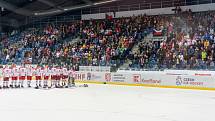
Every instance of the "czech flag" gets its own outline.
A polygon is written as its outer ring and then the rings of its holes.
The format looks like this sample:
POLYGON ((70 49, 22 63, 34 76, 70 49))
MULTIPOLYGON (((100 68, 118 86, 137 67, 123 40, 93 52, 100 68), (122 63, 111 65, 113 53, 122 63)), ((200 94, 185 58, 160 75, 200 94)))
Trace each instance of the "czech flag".
POLYGON ((162 36, 162 30, 158 30, 154 29, 153 32, 153 36, 162 36))

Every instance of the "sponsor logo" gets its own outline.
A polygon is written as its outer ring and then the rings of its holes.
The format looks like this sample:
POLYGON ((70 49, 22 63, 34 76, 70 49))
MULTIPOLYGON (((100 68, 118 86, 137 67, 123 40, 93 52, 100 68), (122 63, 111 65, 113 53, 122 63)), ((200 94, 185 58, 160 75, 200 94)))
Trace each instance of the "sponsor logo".
POLYGON ((177 75, 175 76, 180 75, 187 75, 189 74, 185 74, 173 73, 166 73, 166 75, 177 75))
POLYGON ((87 80, 91 80, 91 76, 92 77, 91 73, 87 73, 87 80))
POLYGON ((160 84, 161 82, 161 80, 151 79, 145 79, 141 78, 141 75, 139 74, 133 74, 133 81, 134 83, 138 83, 151 84, 160 84))
POLYGON ((179 75, 176 79, 176 84, 177 86, 182 85, 182 79, 179 75))
POLYGON ((204 83, 193 78, 183 78, 180 76, 179 75, 176 79, 176 85, 178 86, 182 85, 186 85, 199 86, 204 84, 204 83))
POLYGON ((115 82, 125 82, 126 78, 124 75, 125 74, 114 74, 113 77, 112 81, 113 80, 115 82))
POLYGON ((133 74, 133 82, 137 83, 140 82, 141 82, 141 75, 139 74, 133 74))
POLYGON ((75 74, 75 79, 78 80, 84 80, 86 76, 84 75, 86 74, 75 74))
POLYGON ((111 80, 111 73, 105 73, 105 81, 110 82, 111 80))
POLYGON ((161 82, 161 80, 149 79, 147 80, 142 80, 143 83, 148 84, 160 84, 161 82))
POLYGON ((211 74, 201 74, 195 73, 195 76, 211 76, 211 74))
POLYGON ((102 75, 98 74, 92 74, 91 79, 93 80, 97 80, 97 79, 101 80, 102 79, 102 75))

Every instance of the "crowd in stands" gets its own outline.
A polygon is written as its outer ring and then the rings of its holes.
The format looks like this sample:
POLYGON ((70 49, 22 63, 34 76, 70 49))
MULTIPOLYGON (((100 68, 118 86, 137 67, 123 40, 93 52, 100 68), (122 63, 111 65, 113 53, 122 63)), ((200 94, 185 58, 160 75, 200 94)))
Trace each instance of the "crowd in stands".
MULTIPOLYGON (((144 35, 142 33, 143 27, 147 28, 146 25, 141 25, 135 22, 139 21, 136 16, 131 18, 112 19, 104 20, 97 20, 83 21, 79 21, 70 25, 65 25, 57 26, 50 25, 44 28, 37 28, 29 29, 21 33, 19 38, 15 43, 3 48, 14 48, 13 44, 14 46, 19 40, 21 44, 17 49, 28 48, 28 50, 24 55, 25 59, 27 63, 40 64, 63 64, 61 65, 70 64, 74 64, 92 66, 116 66, 122 64, 131 50, 136 41, 143 39, 144 35), (67 39, 69 36, 71 40, 75 38, 79 38, 79 40, 72 44, 72 42, 67 39)), ((5 59, 6 63, 10 60, 13 60, 15 57, 8 53, 6 54, 11 59, 5 59)), ((7 42, 9 41, 7 37, 7 42)))
MULTIPOLYGON (((79 27, 78 23, 73 23, 67 25, 63 24, 58 26, 50 25, 47 26, 43 28, 31 28, 21 32, 16 35, 14 35, 11 37, 3 36, 1 40, 2 50, 1 48, 0 54, 4 54, 1 57, 2 64, 8 64, 9 62, 16 63, 18 58, 19 59, 23 59, 21 63, 30 64, 48 64, 46 65, 55 64, 60 64, 62 58, 66 58, 68 51, 69 50, 66 50, 65 46, 69 44, 68 42, 69 40, 64 39, 69 37, 70 39, 77 38, 79 31, 78 32, 79 27)), ((65 64, 66 61, 64 60, 62 64, 65 64)))
POLYGON ((166 25, 165 26, 167 30, 167 40, 162 42, 154 41, 149 42, 145 43, 141 43, 139 46, 139 52, 131 55, 132 62, 130 65, 131 67, 140 68, 156 68, 163 69, 167 68, 172 69, 214 69, 215 55, 214 50, 215 52, 215 40, 214 36, 215 22, 215 16, 214 12, 194 13, 190 12, 186 12, 178 16, 182 22, 183 20, 185 26, 179 24, 179 26, 176 25, 178 23, 174 22, 175 16, 169 21, 165 21, 166 25), (178 27, 182 29, 178 30, 178 28, 178 27), (175 28, 176 30, 172 30, 175 28))
POLYGON ((208 12, 198 13, 186 12, 179 15, 165 15, 151 16, 143 15, 126 18, 117 18, 119 19, 110 18, 103 20, 76 21, 68 24, 54 25, 51 24, 45 27, 27 29, 12 36, 1 36, 0 49, 1 63, 6 64, 10 62, 15 63, 21 58, 21 63, 44 64, 48 65, 53 64, 68 65, 99 66, 119 66, 125 63, 131 62, 129 66, 132 68, 138 68, 163 69, 167 68, 180 69, 213 69, 215 60, 215 45, 214 41, 215 15, 213 12, 208 12), (153 33, 154 36, 161 35, 152 32, 162 32, 161 36, 167 36, 167 40, 161 41, 149 41, 145 42, 144 38, 153 33), (131 49, 136 45, 138 45, 138 50, 136 53, 131 49))

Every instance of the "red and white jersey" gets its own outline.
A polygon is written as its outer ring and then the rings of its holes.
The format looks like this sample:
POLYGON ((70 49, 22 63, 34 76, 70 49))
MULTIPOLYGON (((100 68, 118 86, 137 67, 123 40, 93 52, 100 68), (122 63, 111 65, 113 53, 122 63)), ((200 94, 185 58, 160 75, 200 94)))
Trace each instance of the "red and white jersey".
POLYGON ((50 75, 57 75, 56 68, 52 68, 52 74, 50 75))
POLYGON ((4 76, 3 75, 3 68, 0 68, 0 77, 4 76))
POLYGON ((48 71, 49 76, 53 75, 52 74, 52 69, 47 69, 48 71))
POLYGON ((16 77, 19 76, 19 68, 13 68, 12 71, 13 76, 12 74, 12 76, 16 77))
POLYGON ((75 77, 75 73, 77 73, 73 70, 69 70, 69 76, 71 77, 75 77))
POLYGON ((20 66, 19 71, 20 76, 26 76, 26 68, 22 67, 21 68, 20 66))
POLYGON ((45 69, 43 67, 40 71, 40 75, 43 76, 45 75, 45 69))
POLYGON ((67 76, 68 75, 68 71, 67 68, 63 68, 62 70, 62 74, 67 76))
POLYGON ((33 76, 34 72, 34 69, 31 67, 30 67, 26 69, 26 75, 29 76, 33 76))
POLYGON ((12 70, 9 68, 5 68, 3 71, 3 75, 4 77, 8 77, 12 76, 12 70))
POLYGON ((41 68, 37 68, 35 71, 35 76, 42 76, 41 73, 41 68))
POLYGON ((49 67, 48 69, 47 67, 44 71, 44 76, 50 76, 51 75, 49 67))
POLYGON ((61 69, 59 68, 57 68, 56 71, 56 75, 61 75, 62 73, 61 69))

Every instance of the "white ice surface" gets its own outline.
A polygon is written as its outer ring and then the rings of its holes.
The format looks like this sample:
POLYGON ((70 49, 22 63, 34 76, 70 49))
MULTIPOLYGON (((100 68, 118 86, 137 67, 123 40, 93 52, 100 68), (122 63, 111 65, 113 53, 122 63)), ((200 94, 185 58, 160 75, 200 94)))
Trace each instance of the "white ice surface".
POLYGON ((29 89, 11 90, 0 90, 0 121, 215 121, 215 91, 197 91, 193 90, 171 89, 166 89, 143 87, 129 87, 125 86, 103 85, 89 85, 89 88, 62 89, 42 90, 29 89))

